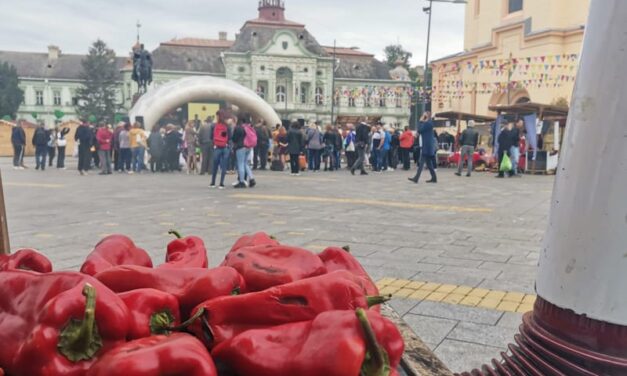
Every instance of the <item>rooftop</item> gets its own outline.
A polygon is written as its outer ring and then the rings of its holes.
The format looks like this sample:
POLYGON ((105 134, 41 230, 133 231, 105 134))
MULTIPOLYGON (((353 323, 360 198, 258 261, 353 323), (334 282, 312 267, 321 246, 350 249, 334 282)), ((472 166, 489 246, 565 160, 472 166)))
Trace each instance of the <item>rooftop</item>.
POLYGON ((340 47, 326 46, 322 46, 325 51, 331 56, 335 50, 336 55, 345 55, 356 56, 371 57, 375 56, 372 54, 361 51, 356 47, 340 47))
POLYGON ((213 39, 195 38, 191 38, 187 37, 185 38, 181 38, 179 39, 175 38, 169 41, 160 43, 163 46, 174 46, 195 47, 218 48, 228 49, 236 42, 232 40, 213 39))

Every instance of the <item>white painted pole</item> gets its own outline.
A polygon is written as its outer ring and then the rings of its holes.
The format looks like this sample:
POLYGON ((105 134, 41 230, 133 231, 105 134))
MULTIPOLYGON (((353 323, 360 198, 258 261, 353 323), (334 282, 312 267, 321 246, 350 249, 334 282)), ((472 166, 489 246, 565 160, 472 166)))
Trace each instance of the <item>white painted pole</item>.
POLYGON ((555 121, 554 124, 554 135, 553 146, 553 150, 558 151, 559 151, 560 147, 560 128, 559 121, 555 121))
POLYGON ((540 257, 537 285, 538 295, 559 307, 573 310, 577 314, 585 314, 590 318, 624 326, 627 325, 627 73, 627 0, 592 0, 582 55, 553 195, 549 225, 540 257))

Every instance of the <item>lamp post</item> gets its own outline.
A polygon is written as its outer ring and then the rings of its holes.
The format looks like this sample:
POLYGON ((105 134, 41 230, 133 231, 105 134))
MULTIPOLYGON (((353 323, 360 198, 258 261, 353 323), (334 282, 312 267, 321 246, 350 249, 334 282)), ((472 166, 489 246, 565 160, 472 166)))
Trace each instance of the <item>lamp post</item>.
POLYGON ((427 86, 427 77, 429 70, 429 58, 430 38, 431 28, 432 10, 433 2, 447 3, 458 4, 467 4, 467 0, 429 0, 429 7, 423 7, 423 11, 428 14, 428 29, 427 38, 426 53, 424 71, 424 86, 425 94, 423 104, 423 112, 426 111, 428 101, 426 96, 427 86))

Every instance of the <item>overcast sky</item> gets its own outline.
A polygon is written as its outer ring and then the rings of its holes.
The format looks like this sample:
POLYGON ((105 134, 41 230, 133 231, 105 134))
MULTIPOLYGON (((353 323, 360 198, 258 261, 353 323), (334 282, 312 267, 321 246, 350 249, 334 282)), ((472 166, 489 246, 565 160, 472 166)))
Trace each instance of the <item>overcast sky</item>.
MULTIPOLYGON (((59 45, 65 53, 86 53, 89 44, 98 38, 102 39, 120 55, 126 55, 135 41, 137 19, 141 21, 141 39, 150 50, 155 49, 159 43, 177 37, 217 38, 218 31, 227 31, 231 40, 247 19, 257 17, 257 0, 0 0, 0 9, 3 15, 0 25, 0 50, 44 52, 49 44, 59 45)), ((391 1, 373 0, 286 0, 286 15, 288 19, 305 24, 321 45, 332 45, 335 38, 339 46, 359 46, 362 50, 376 54, 380 59, 385 45, 399 43, 414 54, 412 64, 424 65, 427 28, 427 16, 421 8, 429 3, 425 0, 395 0, 391 1)), ((434 3, 430 60, 461 51, 463 47, 464 5, 434 3)))

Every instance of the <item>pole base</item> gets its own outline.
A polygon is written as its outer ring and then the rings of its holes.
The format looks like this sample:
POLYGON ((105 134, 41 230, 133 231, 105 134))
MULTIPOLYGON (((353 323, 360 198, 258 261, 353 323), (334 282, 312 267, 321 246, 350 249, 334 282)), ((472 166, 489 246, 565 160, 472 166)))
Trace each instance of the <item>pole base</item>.
POLYGON ((529 312, 524 315, 519 334, 514 337, 516 343, 508 346, 508 353, 501 352, 502 361, 493 359, 491 365, 484 365, 481 369, 456 374, 456 376, 559 376, 627 375, 627 326, 622 326, 591 319, 583 315, 577 315, 573 311, 560 308, 538 297, 533 312, 529 312))

